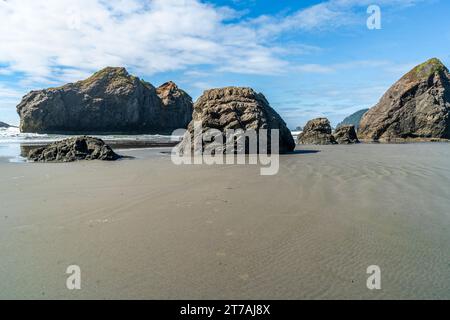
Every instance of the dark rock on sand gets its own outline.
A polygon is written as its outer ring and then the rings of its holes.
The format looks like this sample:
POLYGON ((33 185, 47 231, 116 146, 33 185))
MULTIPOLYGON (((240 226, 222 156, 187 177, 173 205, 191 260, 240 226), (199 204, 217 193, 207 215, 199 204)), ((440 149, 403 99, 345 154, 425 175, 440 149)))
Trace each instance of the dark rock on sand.
MULTIPOLYGON (((295 147, 295 143, 291 133, 286 124, 273 108, 272 109, 263 94, 255 92, 253 89, 240 87, 228 87, 224 88, 208 90, 207 89, 194 105, 193 121, 189 125, 185 136, 178 147, 181 154, 185 153, 189 148, 193 151, 194 135, 194 122, 202 122, 203 133, 210 129, 216 129, 221 132, 224 144, 222 152, 226 153, 225 147, 226 137, 226 130, 241 130, 246 133, 249 130, 253 130, 257 133, 263 129, 269 130, 269 137, 271 129, 279 129, 279 152, 282 153, 293 151, 295 147)), ((202 144, 202 153, 209 144, 209 141, 202 144)), ((274 150, 270 150, 270 143, 268 143, 267 148, 269 152, 277 152, 274 150)), ((238 139, 243 135, 235 135, 233 139, 238 139)), ((244 150, 235 150, 235 152, 243 152, 244 150)), ((245 148, 245 152, 248 153, 249 149, 245 148)))
POLYGON ((450 74, 447 68, 437 59, 432 59, 412 69, 388 90, 377 105, 371 109, 363 116, 358 133, 359 138, 365 140, 385 141, 410 140, 450 139, 450 74))
POLYGON ((352 125, 354 126, 356 131, 359 129, 359 125, 362 118, 367 111, 369 111, 369 109, 363 109, 356 112, 345 118, 342 122, 337 125, 337 129, 338 128, 345 125, 352 125))
POLYGON ((116 68, 108 67, 96 73, 86 80, 68 84, 61 87, 29 92, 17 107, 21 119, 20 128, 22 132, 51 133, 166 133, 178 128, 185 128, 191 118, 192 110, 192 102, 189 96, 183 91, 178 89, 175 84, 164 85, 157 89, 149 83, 129 74, 125 68, 116 68))
POLYGON ((28 155, 29 160, 37 162, 71 162, 81 160, 104 160, 109 161, 116 160, 120 158, 113 150, 100 139, 84 136, 80 137, 75 137, 55 142, 47 146, 31 150, 28 155))
POLYGON ((303 131, 298 137, 298 143, 301 144, 327 145, 332 144, 336 144, 335 139, 332 134, 332 129, 329 120, 325 118, 318 118, 309 121, 303 129, 303 131))
POLYGON ((338 144, 352 144, 359 143, 359 142, 356 131, 354 125, 341 125, 341 126, 337 128, 334 134, 334 138, 338 144))

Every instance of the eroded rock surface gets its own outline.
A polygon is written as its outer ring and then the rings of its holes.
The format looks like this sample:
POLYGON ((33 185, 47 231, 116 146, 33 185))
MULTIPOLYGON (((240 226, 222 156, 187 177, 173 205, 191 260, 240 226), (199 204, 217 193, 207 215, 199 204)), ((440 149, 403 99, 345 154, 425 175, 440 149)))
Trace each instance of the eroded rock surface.
POLYGON ((336 144, 335 139, 332 134, 332 129, 329 120, 326 118, 318 118, 309 121, 303 129, 303 131, 298 137, 298 143, 301 144, 324 145, 336 144))
POLYGON ((334 137, 337 143, 340 144, 352 144, 359 143, 359 142, 356 131, 354 125, 340 125, 342 126, 338 127, 334 133, 334 137))
POLYGON ((147 82, 129 74, 125 68, 118 68, 108 67, 96 73, 85 80, 72 83, 60 87, 31 92, 25 96, 17 107, 20 118, 20 128, 22 132, 49 133, 150 133, 169 133, 178 128, 185 128, 192 115, 192 102, 189 96, 177 87, 174 83, 166 84, 157 89, 147 82))
POLYGON ((182 90, 173 82, 169 81, 156 89, 157 94, 161 101, 162 107, 159 123, 165 124, 165 129, 171 131, 181 128, 186 128, 192 119, 193 107, 193 102, 191 97, 186 92, 182 90))
POLYGON ((358 132, 359 138, 364 140, 385 141, 405 140, 450 139, 450 75, 448 69, 437 59, 432 59, 412 69, 386 92, 377 105, 363 115, 358 132))
MULTIPOLYGON (((189 149, 193 151, 193 146, 195 139, 194 123, 202 123, 202 132, 206 132, 211 129, 216 129, 222 136, 224 143, 226 140, 226 132, 228 129, 245 131, 254 130, 257 134, 263 129, 269 130, 274 129, 279 129, 279 152, 283 153, 293 151, 296 146, 290 131, 283 120, 269 104, 263 94, 257 93, 252 88, 232 87, 208 90, 198 99, 194 106, 193 120, 189 125, 185 137, 178 147, 181 154, 185 153, 189 149)), ((202 152, 207 148, 210 143, 206 142, 202 145, 202 152)), ((269 152, 277 152, 277 150, 271 150, 268 143, 267 148, 269 152)), ((221 152, 226 153, 225 146, 221 152)), ((217 140, 212 139, 211 143, 217 142, 217 140)), ((244 151, 248 154, 248 148, 244 151)), ((235 151, 242 152, 240 149, 235 151)))
POLYGON ((115 153, 109 146, 105 144, 103 140, 86 136, 76 137, 55 142, 47 146, 31 150, 28 155, 28 159, 35 162, 71 162, 81 160, 103 160, 110 161, 117 160, 121 157, 115 153))

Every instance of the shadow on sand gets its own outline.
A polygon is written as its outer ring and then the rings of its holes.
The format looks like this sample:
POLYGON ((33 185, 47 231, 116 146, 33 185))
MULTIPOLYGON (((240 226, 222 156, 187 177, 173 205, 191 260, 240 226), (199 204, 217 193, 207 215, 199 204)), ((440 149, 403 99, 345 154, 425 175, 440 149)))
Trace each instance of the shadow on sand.
MULTIPOLYGON (((321 152, 320 150, 293 150, 295 151, 279 154, 282 155, 289 155, 306 154, 313 154, 321 152)), ((173 153, 170 151, 161 151, 158 153, 166 155, 170 155, 173 153)))
POLYGON ((320 150, 295 150, 293 151, 288 153, 284 153, 287 155, 291 155, 306 154, 313 154, 321 152, 320 150))

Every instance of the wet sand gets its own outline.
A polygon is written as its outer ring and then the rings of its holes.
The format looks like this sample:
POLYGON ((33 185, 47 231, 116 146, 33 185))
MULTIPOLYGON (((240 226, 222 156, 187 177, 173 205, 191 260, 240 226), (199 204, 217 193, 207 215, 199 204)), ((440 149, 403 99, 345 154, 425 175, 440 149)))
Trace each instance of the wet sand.
POLYGON ((0 163, 0 298, 75 299, 319 299, 450 299, 450 144, 426 144, 301 147, 302 153, 282 156, 279 175, 261 176, 258 166, 174 166, 167 155, 159 153, 165 149, 121 151, 136 158, 112 163, 86 162, 63 164, 0 163), (82 289, 77 291, 66 290, 66 267, 79 264, 82 271, 82 289), (372 291, 366 288, 366 268, 371 265, 381 266, 382 290, 372 291))

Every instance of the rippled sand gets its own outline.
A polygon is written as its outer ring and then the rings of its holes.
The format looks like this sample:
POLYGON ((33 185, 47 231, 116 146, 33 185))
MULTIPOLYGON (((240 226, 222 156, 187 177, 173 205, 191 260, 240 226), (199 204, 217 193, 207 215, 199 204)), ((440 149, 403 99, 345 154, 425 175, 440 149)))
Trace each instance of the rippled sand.
POLYGON ((125 152, 138 158, 112 163, 34 164, 0 163, 0 298, 101 298, 190 299, 330 299, 343 298, 368 299, 391 298, 397 299, 450 298, 450 144, 371 145, 314 147, 301 147, 302 152, 281 157, 280 173, 275 176, 260 176, 257 166, 174 166, 167 155, 152 151, 139 150, 125 152), (66 267, 75 264, 82 269, 82 291, 66 290, 66 267), (366 286, 368 265, 380 265, 383 290, 370 292, 366 286))

